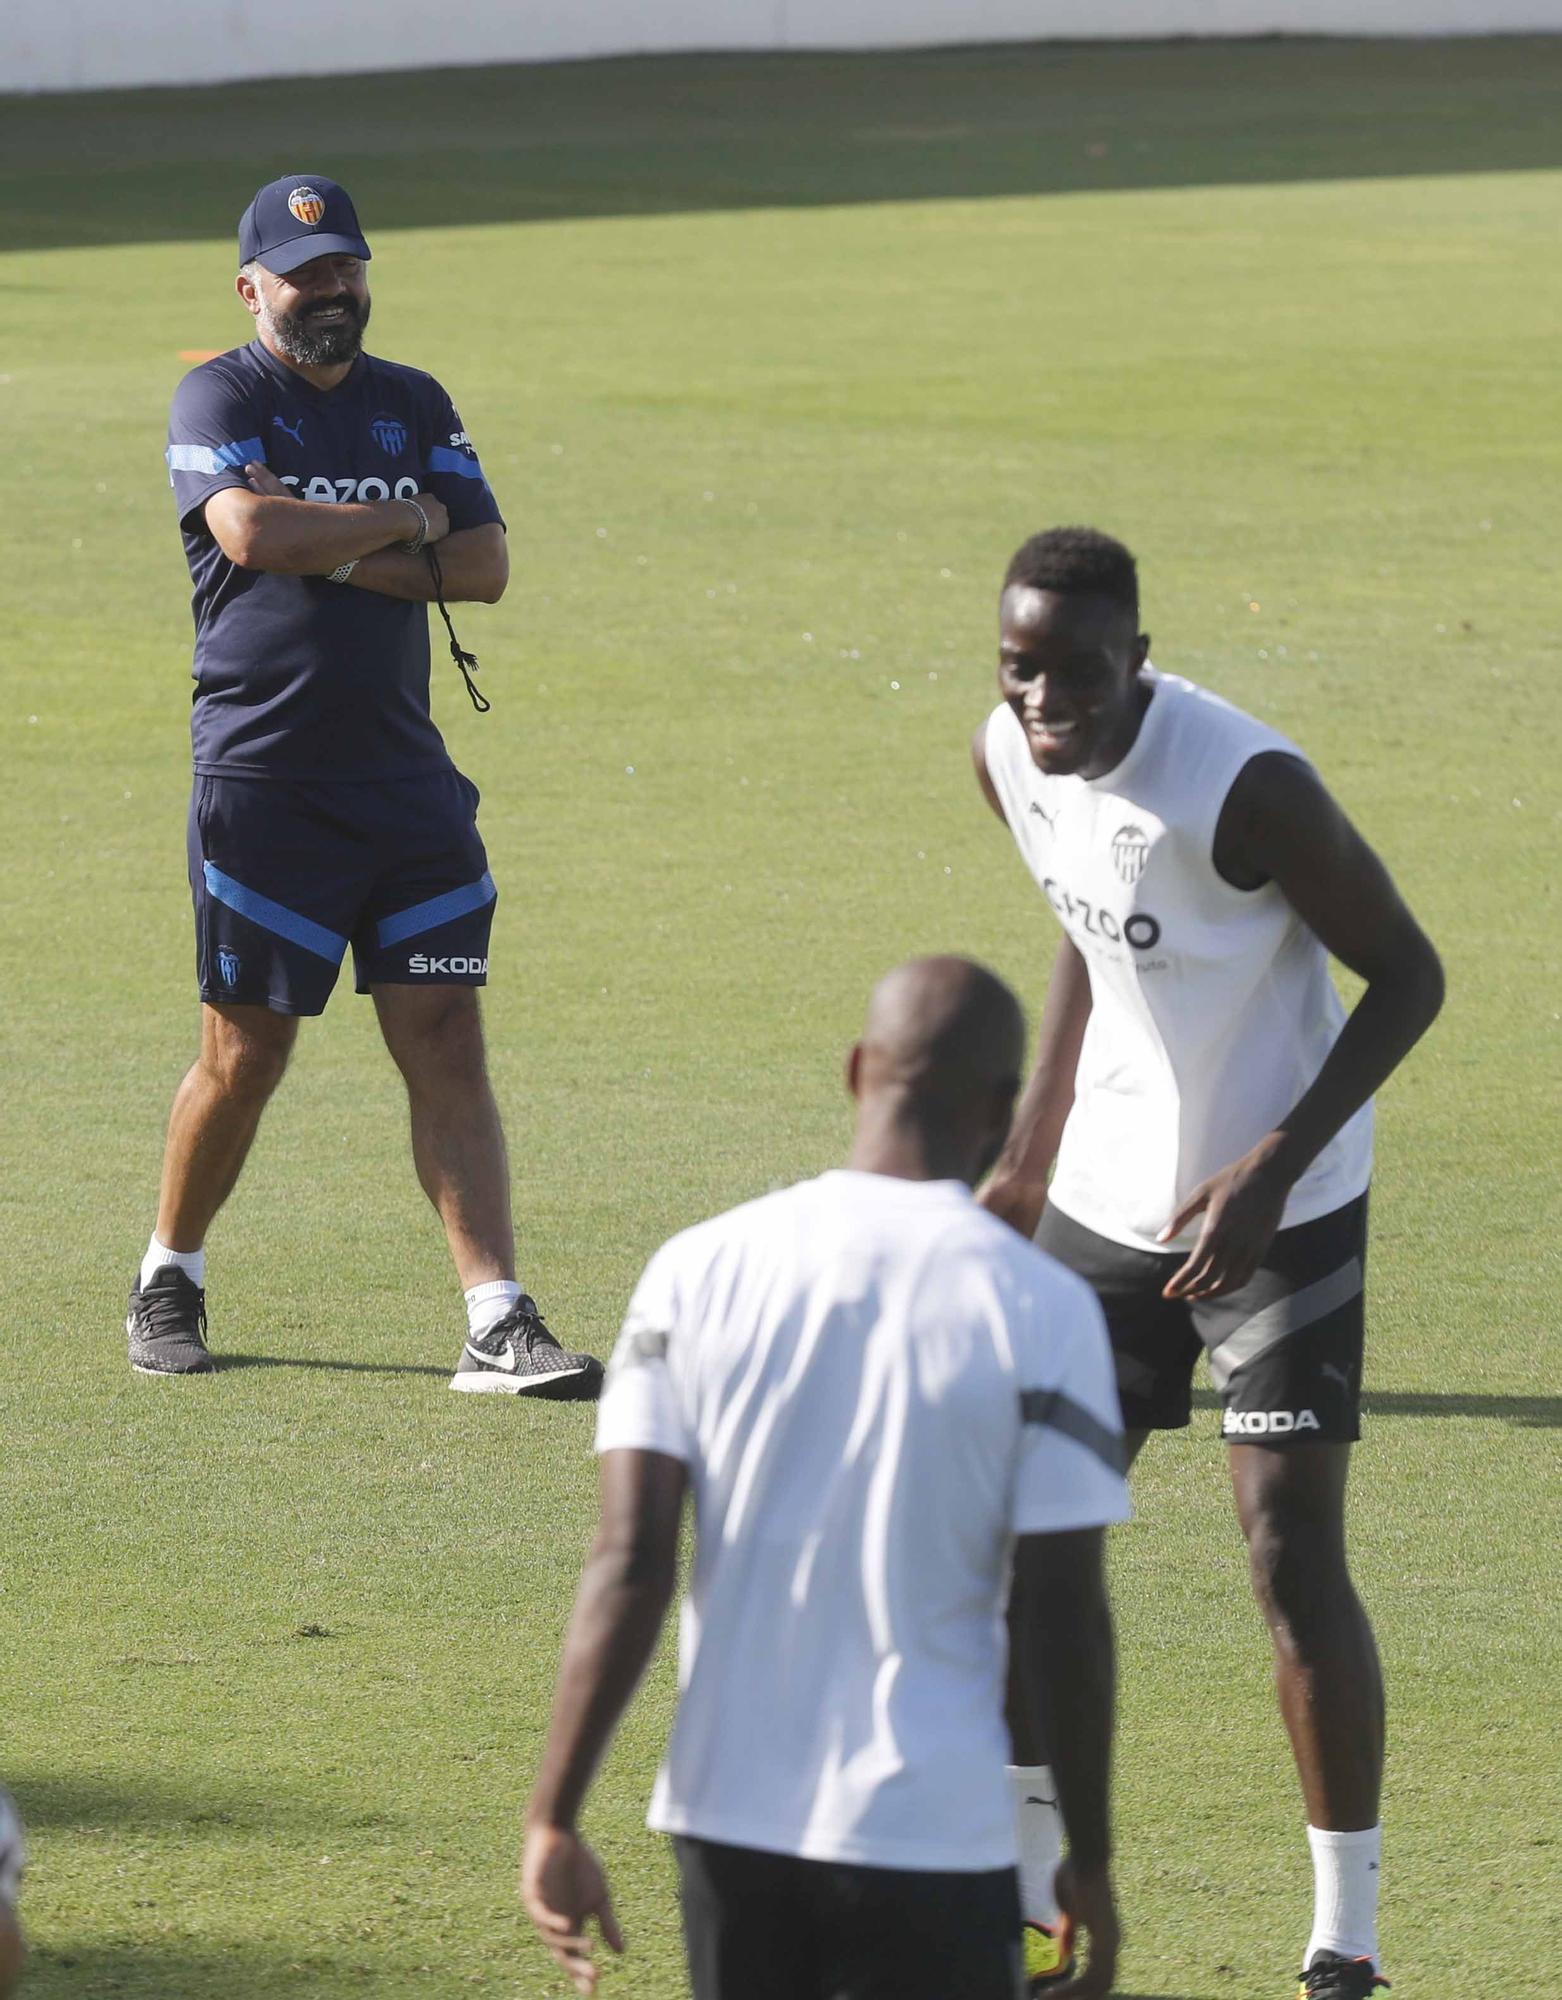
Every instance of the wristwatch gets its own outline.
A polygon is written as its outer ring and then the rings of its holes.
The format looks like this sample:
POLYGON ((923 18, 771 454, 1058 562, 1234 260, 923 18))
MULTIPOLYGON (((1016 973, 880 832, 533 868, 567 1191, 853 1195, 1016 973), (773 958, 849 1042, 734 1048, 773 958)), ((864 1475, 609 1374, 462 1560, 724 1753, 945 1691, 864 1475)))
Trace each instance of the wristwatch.
POLYGON ((358 559, 352 559, 341 564, 326 576, 327 581, 336 584, 344 584, 349 580, 358 564, 358 559))

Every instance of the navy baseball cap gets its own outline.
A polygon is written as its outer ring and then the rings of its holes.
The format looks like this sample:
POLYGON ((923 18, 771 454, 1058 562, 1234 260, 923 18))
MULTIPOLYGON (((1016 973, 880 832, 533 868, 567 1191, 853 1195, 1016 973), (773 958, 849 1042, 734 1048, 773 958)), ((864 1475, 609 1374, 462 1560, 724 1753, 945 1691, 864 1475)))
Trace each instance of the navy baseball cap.
POLYGON ((372 255, 361 233, 352 201, 340 184, 324 177, 299 175, 277 179, 259 190, 240 219, 238 238, 240 267, 255 260, 280 277, 317 257, 341 253, 367 260, 372 255))

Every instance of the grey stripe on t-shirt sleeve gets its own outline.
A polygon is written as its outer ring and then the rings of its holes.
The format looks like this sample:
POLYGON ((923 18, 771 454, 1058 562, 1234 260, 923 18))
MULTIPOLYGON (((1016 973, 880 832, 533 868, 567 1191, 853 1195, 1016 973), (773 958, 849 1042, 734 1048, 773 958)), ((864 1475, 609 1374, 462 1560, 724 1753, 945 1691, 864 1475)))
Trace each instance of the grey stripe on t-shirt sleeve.
POLYGON ((621 1338, 611 1360, 614 1370, 665 1360, 670 1336, 662 1329, 646 1325, 627 1332, 621 1338))
POLYGON ((1122 1475, 1126 1469, 1126 1455, 1121 1431, 1097 1418, 1081 1404, 1060 1390, 1033 1389, 1019 1392, 1022 1422, 1056 1430, 1086 1448, 1112 1471, 1122 1475))

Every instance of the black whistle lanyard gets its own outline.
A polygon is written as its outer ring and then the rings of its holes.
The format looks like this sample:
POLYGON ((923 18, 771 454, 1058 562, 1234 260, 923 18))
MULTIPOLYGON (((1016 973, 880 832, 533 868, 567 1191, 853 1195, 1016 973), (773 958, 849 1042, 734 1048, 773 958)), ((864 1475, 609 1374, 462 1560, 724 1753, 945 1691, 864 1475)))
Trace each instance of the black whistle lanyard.
POLYGON ((493 705, 478 688, 472 677, 479 667, 478 657, 460 646, 444 597, 442 571, 433 545, 428 545, 422 550, 430 569, 437 605, 448 634, 451 656, 461 675, 474 708, 479 713, 488 713, 493 705))

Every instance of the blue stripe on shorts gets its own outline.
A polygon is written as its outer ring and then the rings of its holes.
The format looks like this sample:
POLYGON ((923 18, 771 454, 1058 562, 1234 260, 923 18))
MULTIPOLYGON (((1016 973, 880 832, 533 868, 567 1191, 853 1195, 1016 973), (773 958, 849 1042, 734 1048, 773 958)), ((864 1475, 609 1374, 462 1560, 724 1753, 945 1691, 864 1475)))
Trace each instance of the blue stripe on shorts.
POLYGON ((348 939, 234 880, 208 860, 202 864, 208 894, 259 926, 294 943, 334 965, 339 965, 346 951, 348 939))
POLYGON ((425 901, 379 921, 376 927, 377 943, 383 948, 397 943, 477 910, 495 898, 496 890, 490 873, 486 872, 478 880, 425 901))

